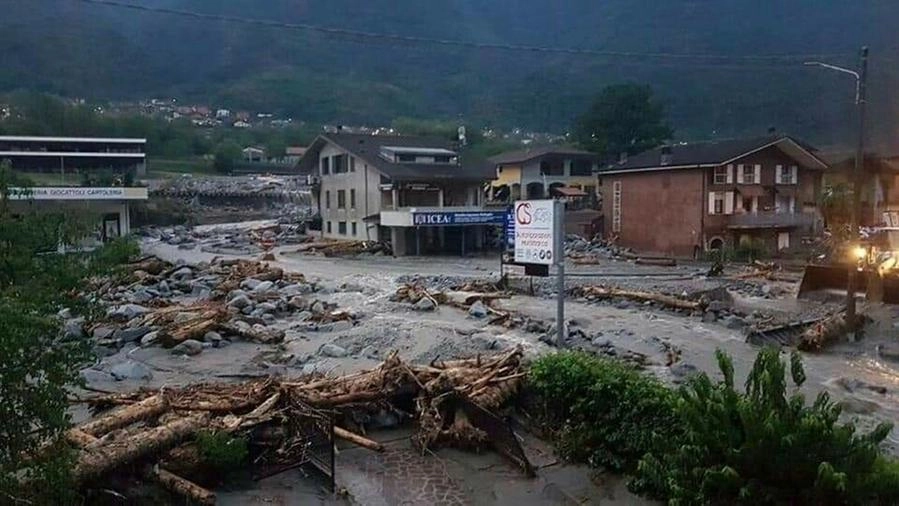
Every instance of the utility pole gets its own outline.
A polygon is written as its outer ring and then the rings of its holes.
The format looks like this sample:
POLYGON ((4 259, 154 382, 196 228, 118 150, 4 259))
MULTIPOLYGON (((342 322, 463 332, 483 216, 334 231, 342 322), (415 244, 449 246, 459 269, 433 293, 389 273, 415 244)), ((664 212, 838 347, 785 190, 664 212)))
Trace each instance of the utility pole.
MULTIPOLYGON (((854 167, 852 177, 852 199, 850 207, 850 239, 853 244, 859 239, 859 227, 860 209, 864 162, 865 116, 867 89, 868 47, 862 46, 860 53, 860 58, 858 72, 853 70, 817 61, 805 62, 805 65, 822 67, 828 69, 852 75, 856 80, 856 105, 858 122, 857 131, 857 141, 854 167)), ((856 300, 855 293, 857 285, 858 269, 856 262, 851 261, 849 266, 847 282, 846 311, 846 320, 854 333, 856 321, 856 300)))

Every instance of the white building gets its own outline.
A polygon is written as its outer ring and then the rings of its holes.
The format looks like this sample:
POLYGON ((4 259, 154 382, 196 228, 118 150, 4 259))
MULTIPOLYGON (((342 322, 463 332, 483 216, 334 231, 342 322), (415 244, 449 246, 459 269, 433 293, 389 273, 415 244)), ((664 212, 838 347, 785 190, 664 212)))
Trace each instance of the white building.
POLYGON ((7 160, 11 162, 14 169, 24 171, 56 172, 60 173, 106 169, 117 171, 130 172, 134 175, 144 175, 146 171, 146 139, 142 138, 47 137, 43 136, 0 136, 0 161, 7 160))

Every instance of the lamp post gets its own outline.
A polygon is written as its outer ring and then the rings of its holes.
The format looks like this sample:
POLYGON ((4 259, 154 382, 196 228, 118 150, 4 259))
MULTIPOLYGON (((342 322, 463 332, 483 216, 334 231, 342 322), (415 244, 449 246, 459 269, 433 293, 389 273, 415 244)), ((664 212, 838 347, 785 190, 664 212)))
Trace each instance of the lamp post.
MULTIPOLYGON (((850 237, 857 242, 859 234, 860 192, 864 157, 865 115, 867 88, 867 75, 868 49, 865 45, 860 52, 859 70, 857 71, 822 62, 815 61, 805 62, 804 65, 815 66, 851 75, 856 78, 856 106, 858 113, 857 141, 852 182, 852 201, 850 209, 850 237)), ((846 320, 854 332, 856 319, 856 300, 855 296, 857 271, 856 263, 850 263, 847 282, 846 315, 846 320)))

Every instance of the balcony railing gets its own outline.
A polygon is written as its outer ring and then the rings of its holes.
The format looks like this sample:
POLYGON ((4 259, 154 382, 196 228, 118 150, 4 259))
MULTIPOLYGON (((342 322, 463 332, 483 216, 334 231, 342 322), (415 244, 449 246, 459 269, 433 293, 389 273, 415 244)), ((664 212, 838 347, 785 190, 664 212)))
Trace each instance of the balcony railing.
POLYGON ((817 223, 819 219, 817 215, 813 213, 748 213, 746 214, 735 214, 730 216, 728 222, 728 228, 785 228, 812 227, 817 223))

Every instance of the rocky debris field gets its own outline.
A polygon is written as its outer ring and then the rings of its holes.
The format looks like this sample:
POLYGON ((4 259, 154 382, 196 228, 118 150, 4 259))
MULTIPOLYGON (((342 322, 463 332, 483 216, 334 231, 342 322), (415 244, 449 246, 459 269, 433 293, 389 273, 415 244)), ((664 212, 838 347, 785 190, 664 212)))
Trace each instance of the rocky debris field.
POLYGON ((277 246, 300 244, 310 240, 304 224, 289 224, 294 220, 279 220, 266 222, 251 228, 225 225, 210 227, 191 227, 179 225, 172 227, 143 227, 140 232, 144 237, 155 239, 183 250, 199 249, 206 253, 237 255, 254 255, 263 253, 277 246))
POLYGON ((308 195, 309 190, 304 177, 274 176, 236 176, 196 177, 186 174, 176 178, 153 180, 149 181, 149 191, 154 194, 182 194, 218 196, 250 196, 255 195, 278 196, 308 195))

